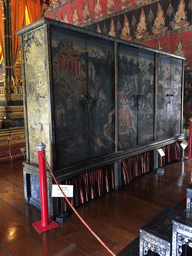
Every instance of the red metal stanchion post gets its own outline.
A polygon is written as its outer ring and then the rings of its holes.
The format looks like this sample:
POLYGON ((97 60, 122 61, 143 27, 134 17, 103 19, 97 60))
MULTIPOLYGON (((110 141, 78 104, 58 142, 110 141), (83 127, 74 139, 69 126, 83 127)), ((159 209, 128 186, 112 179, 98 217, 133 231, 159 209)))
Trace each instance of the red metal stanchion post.
POLYGON ((192 118, 189 119, 190 124, 189 129, 189 160, 191 160, 192 158, 192 118))
POLYGON ((50 218, 48 216, 48 208, 47 189, 47 182, 46 173, 45 154, 45 145, 42 143, 40 143, 37 147, 38 151, 39 167, 39 173, 40 189, 41 209, 41 220, 37 222, 33 223, 34 228, 40 233, 42 233, 51 229, 58 227, 59 225, 54 221, 50 218))

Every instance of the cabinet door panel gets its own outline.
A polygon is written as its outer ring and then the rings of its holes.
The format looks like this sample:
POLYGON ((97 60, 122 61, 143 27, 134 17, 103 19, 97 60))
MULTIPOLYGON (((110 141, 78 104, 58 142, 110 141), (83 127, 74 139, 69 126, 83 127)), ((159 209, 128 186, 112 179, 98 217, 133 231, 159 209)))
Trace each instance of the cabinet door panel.
POLYGON ((56 139, 56 151, 58 168, 61 168, 85 160, 89 158, 88 138, 88 118, 87 105, 81 95, 87 95, 86 58, 86 40, 75 35, 59 29, 52 31, 51 40, 52 38, 53 66, 53 75, 54 99, 56 139))
POLYGON ((171 61, 170 57, 162 56, 163 55, 158 55, 157 68, 158 68, 157 75, 157 111, 156 115, 157 121, 157 140, 169 139, 170 124, 169 120, 170 112, 170 107, 169 98, 166 96, 171 89, 171 76, 170 78, 171 70, 171 61))
POLYGON ((90 121, 89 119, 90 142, 90 158, 95 157, 114 152, 115 148, 115 132, 114 134, 115 119, 114 117, 115 113, 114 109, 115 107, 115 93, 114 58, 114 44, 97 38, 96 39, 87 39, 87 43, 88 83, 88 100, 87 105, 89 113, 90 121))
POLYGON ((138 49, 129 46, 119 45, 119 60, 118 65, 119 63, 118 84, 118 131, 119 141, 118 150, 122 150, 134 147, 137 145, 137 113, 138 91, 138 49))
MULTIPOLYGON (((177 64, 175 63, 171 57, 161 56, 159 54, 158 59, 158 75, 157 98, 157 140, 162 140, 170 138, 175 136, 177 133, 175 129, 178 129, 175 126, 178 121, 178 117, 175 117, 176 112, 175 108, 177 104, 179 105, 179 107, 181 102, 178 98, 178 94, 177 90, 174 89, 175 86, 178 87, 178 83, 180 83, 176 80, 179 79, 175 73, 177 64), (179 103, 175 103, 177 98, 178 102, 179 103)), ((179 134, 180 130, 180 128, 178 132, 179 134)), ((178 111, 180 112, 180 108, 178 111)))
POLYGON ((154 139, 154 53, 153 53, 146 51, 140 50, 139 53, 138 57, 139 61, 139 79, 138 100, 138 144, 141 145, 146 145, 152 143, 154 139))
POLYGON ((180 135, 181 131, 181 95, 182 79, 182 60, 174 59, 176 58, 171 58, 171 91, 169 96, 170 100, 172 106, 171 117, 172 126, 171 131, 171 136, 176 136, 180 135))

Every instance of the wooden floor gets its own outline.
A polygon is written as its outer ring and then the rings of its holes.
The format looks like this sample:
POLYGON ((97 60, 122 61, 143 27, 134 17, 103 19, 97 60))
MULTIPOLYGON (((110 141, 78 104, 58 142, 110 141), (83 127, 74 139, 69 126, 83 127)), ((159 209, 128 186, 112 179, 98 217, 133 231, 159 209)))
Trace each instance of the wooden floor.
MULTIPOLYGON (((120 191, 114 191, 104 196, 97 200, 94 200, 77 209, 80 214, 107 245, 113 251, 117 254, 139 235, 139 229, 151 219, 166 207, 172 207, 185 198, 186 188, 189 184, 191 180, 192 161, 184 161, 171 164, 165 167, 165 171, 164 175, 158 175, 154 173, 146 174, 138 178, 125 189, 120 191)), ((100 255, 104 256, 110 254, 93 236, 83 225, 73 213, 68 220, 57 228, 42 234, 40 234, 33 228, 32 224, 40 219, 40 211, 34 207, 25 203, 23 192, 22 160, 16 160, 11 163, 0 163, 0 255, 22 256, 29 255, 53 255, 57 256, 68 255, 78 256, 89 255, 100 255)))

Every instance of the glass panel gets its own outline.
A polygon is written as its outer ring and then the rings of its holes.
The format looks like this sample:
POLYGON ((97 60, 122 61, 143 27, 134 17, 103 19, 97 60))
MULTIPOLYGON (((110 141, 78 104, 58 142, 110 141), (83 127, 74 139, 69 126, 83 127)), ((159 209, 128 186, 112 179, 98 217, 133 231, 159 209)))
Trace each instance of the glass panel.
POLYGON ((180 127, 181 121, 181 89, 182 69, 182 60, 171 58, 171 90, 169 94, 171 94, 170 99, 172 107, 172 114, 171 119, 172 125, 171 132, 171 136, 176 136, 180 134, 182 132, 180 131, 181 125, 180 127))
POLYGON ((181 109, 181 87, 182 65, 182 61, 174 58, 169 57, 159 56, 158 59, 158 77, 157 100, 157 140, 167 139, 176 136, 180 134, 181 109))
POLYGON ((172 125, 170 121, 170 117, 172 116, 172 112, 171 97, 168 96, 169 94, 172 95, 171 84, 171 58, 163 55, 158 55, 157 66, 158 64, 157 85, 157 140, 161 140, 170 138, 172 125))
POLYGON ((51 36, 52 42, 52 48, 53 74, 54 82, 53 80, 54 94, 55 121, 56 133, 56 151, 58 168, 74 164, 89 158, 88 141, 88 123, 87 104, 82 96, 87 94, 86 47, 86 40, 75 34, 69 33, 61 29, 54 29, 51 36))
POLYGON ((131 47, 123 45, 119 45, 119 58, 118 91, 118 123, 119 141, 118 150, 122 150, 134 147, 137 145, 137 115, 138 93, 138 49, 131 47))
POLYGON ((88 63, 88 98, 83 95, 84 98, 87 103, 87 107, 89 112, 90 120, 89 124, 90 136, 90 158, 114 152, 115 148, 115 135, 114 131, 115 123, 115 110, 114 112, 115 104, 115 90, 114 61, 114 44, 97 38, 93 38, 91 39, 87 39, 88 63))
POLYGON ((140 49, 139 54, 139 82, 138 103, 138 144, 141 145, 145 145, 149 144, 153 142, 154 130, 154 53, 148 52, 150 51, 141 51, 140 49))

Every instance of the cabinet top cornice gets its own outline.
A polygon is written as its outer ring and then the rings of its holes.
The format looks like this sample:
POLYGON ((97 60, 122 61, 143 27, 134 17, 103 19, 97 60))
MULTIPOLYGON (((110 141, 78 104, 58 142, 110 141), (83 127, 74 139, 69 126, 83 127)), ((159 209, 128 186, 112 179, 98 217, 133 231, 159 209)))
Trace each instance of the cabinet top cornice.
POLYGON ((141 50, 145 50, 150 51, 155 53, 159 53, 165 55, 169 57, 175 57, 175 58, 184 60, 187 58, 170 53, 160 50, 145 46, 135 43, 110 36, 105 35, 100 33, 91 31, 81 27, 79 27, 69 24, 59 21, 55 20, 45 17, 42 18, 16 31, 15 32, 16 35, 22 35, 41 26, 45 25, 52 26, 57 26, 57 27, 73 31, 73 32, 78 33, 84 34, 86 36, 91 37, 95 37, 102 38, 106 40, 112 41, 115 43, 119 43, 133 47, 140 48, 141 50))

